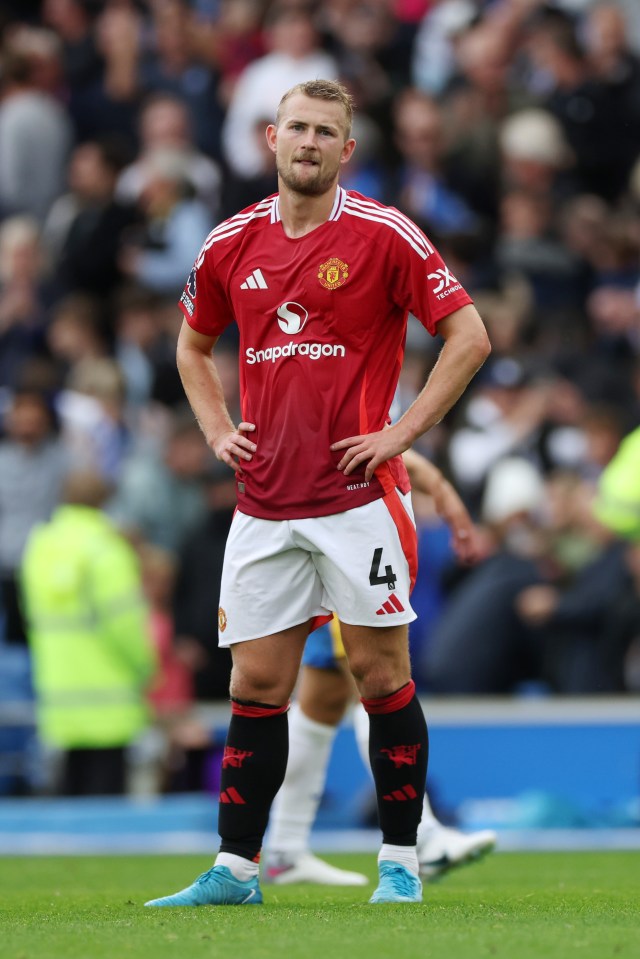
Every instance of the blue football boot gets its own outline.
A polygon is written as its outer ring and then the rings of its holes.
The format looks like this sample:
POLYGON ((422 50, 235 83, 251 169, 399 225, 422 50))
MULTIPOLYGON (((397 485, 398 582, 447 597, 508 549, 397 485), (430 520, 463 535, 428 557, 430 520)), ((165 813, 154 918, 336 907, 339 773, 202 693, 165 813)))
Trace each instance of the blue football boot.
POLYGON ((422 884, 418 876, 401 864, 391 861, 380 861, 379 866, 379 884, 369 901, 373 903, 389 903, 422 902, 422 884))
POLYGON ((237 880, 226 866, 219 865, 211 868, 200 876, 189 886, 175 894, 145 902, 146 907, 191 907, 207 905, 251 905, 262 904, 263 900, 257 877, 246 881, 237 880))

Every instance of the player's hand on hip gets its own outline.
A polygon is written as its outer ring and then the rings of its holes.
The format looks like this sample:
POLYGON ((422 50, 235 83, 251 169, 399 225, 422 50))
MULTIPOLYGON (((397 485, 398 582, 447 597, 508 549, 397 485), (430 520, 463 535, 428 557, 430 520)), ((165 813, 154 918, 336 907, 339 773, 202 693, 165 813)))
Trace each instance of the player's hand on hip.
POLYGON ((255 443, 244 434, 255 431, 255 425, 247 422, 241 422, 235 430, 225 432, 221 434, 211 443, 211 447, 218 460, 225 463, 237 472, 242 469, 242 464, 250 461, 257 448, 255 443))
POLYGON ((393 426, 377 432, 350 437, 334 443, 330 447, 332 451, 345 451, 336 468, 349 475, 366 461, 365 479, 367 482, 371 480, 377 467, 389 459, 405 451, 410 444, 403 445, 399 440, 393 426))

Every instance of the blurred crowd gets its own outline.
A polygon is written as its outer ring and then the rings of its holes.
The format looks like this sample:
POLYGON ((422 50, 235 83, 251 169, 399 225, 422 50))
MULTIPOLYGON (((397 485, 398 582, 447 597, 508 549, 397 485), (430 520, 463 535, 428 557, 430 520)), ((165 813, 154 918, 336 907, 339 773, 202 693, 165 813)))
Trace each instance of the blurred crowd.
MULTIPOLYGON (((235 500, 233 478, 208 452, 186 403, 173 358, 181 318, 176 303, 204 237, 219 221, 276 190, 275 170, 263 135, 284 90, 315 76, 341 79, 355 96, 357 150, 341 181, 345 186, 399 207, 422 227, 476 303, 491 335, 493 355, 449 416, 418 447, 452 479, 479 525, 480 561, 470 569, 455 566, 447 534, 427 497, 415 497, 421 559, 411 643, 418 687, 436 694, 620 693, 640 690, 640 540, 621 539, 595 518, 591 503, 602 472, 640 420, 640 4, 635 0, 34 0, 0 0, 0 563, 3 646, 25 644, 25 609, 19 592, 26 544, 35 528, 62 507, 104 511, 136 555, 156 662, 150 705, 189 753, 201 749, 207 737, 189 719, 192 703, 226 698, 230 658, 216 647, 219 571, 235 500)), ((411 317, 398 399, 403 410, 416 398, 440 348, 411 317)), ((237 342, 231 330, 221 340, 216 357, 232 417, 239 413, 237 342)))

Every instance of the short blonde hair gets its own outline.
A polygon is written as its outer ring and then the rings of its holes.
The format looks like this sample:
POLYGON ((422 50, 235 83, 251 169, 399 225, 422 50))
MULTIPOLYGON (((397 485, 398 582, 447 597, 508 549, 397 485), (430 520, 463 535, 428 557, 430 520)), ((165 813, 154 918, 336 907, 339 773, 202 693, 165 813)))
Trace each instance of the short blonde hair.
POLYGON ((345 117, 345 126, 346 138, 350 137, 353 118, 353 99, 346 87, 336 81, 317 79, 296 84, 283 95, 278 106, 276 117, 276 126, 280 123, 284 105, 293 95, 302 94, 308 97, 337 103, 342 106, 345 117))

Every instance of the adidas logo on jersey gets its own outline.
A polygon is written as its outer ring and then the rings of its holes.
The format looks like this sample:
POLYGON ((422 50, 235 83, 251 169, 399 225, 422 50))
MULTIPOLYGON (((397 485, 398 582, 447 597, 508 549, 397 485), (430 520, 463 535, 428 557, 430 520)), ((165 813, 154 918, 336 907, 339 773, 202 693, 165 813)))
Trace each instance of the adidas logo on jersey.
POLYGON ((240 286, 240 289, 244 290, 251 289, 268 289, 268 285, 263 275, 261 270, 258 268, 252 272, 240 286))
POLYGON ((394 614, 400 612, 404 612, 404 608, 395 593, 391 593, 389 597, 376 612, 376 615, 394 614))

